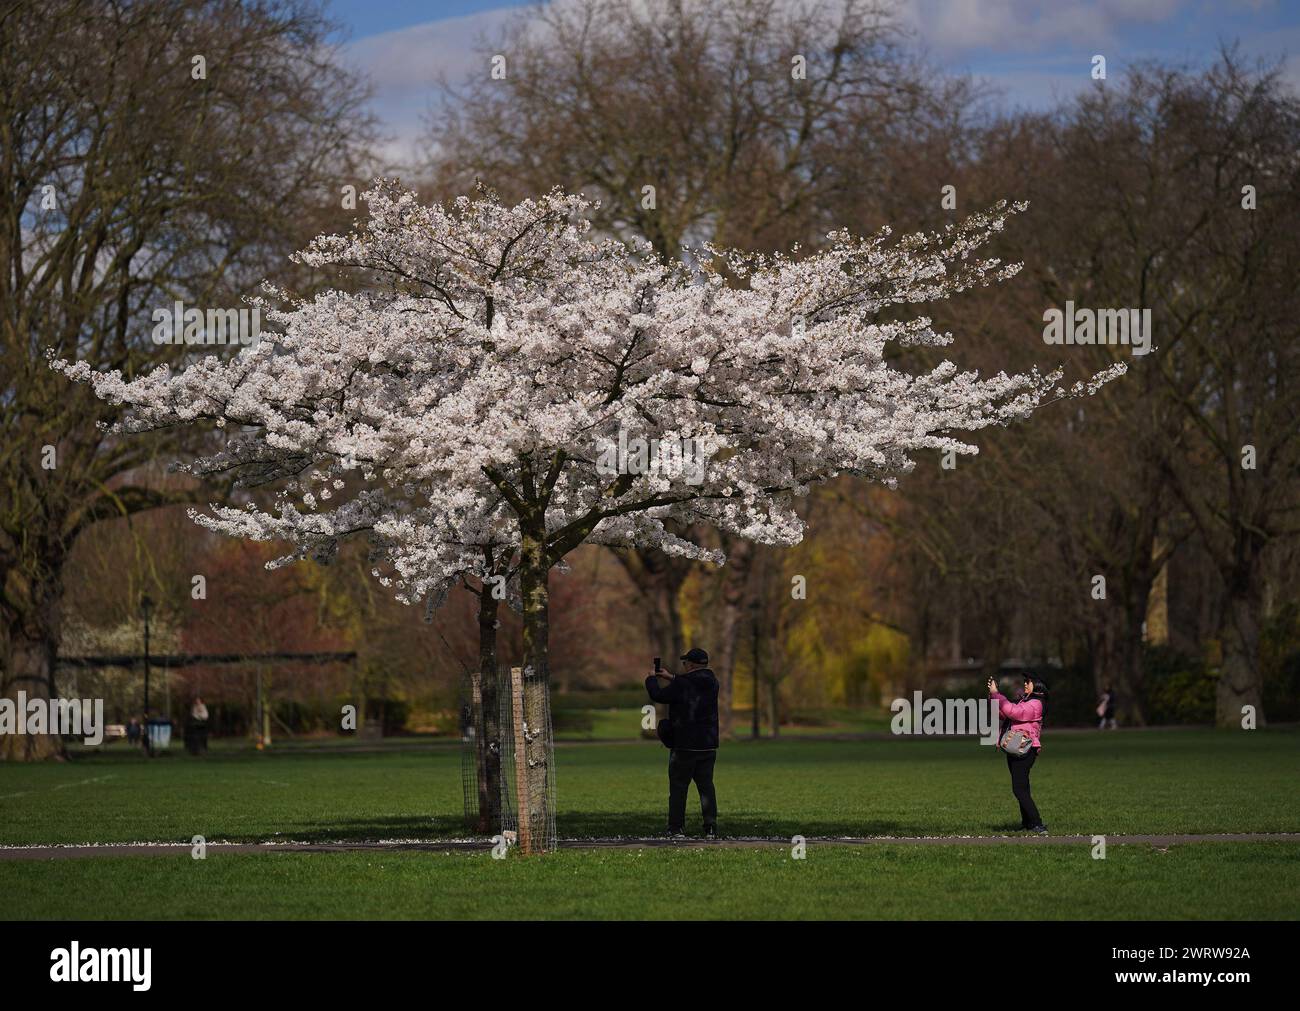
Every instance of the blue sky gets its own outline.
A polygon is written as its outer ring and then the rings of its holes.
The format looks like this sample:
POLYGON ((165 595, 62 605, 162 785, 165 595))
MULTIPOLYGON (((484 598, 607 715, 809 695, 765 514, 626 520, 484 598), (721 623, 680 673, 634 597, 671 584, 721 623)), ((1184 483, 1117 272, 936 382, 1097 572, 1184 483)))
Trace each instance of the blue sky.
MULTIPOLYGON (((1040 107, 1087 85, 1091 56, 1104 53, 1112 80, 1129 63, 1151 57, 1195 63, 1213 54, 1220 42, 1239 42, 1245 55, 1284 60, 1287 77, 1300 90, 1300 0, 900 0, 900 15, 935 62, 951 70, 973 73, 999 90, 1007 104, 1040 107)), ((454 80, 480 66, 473 47, 480 36, 491 36, 522 5, 499 0, 326 0, 328 12, 349 30, 348 59, 372 78, 377 90, 374 106, 391 139, 386 152, 396 166, 411 160, 423 113, 429 106, 439 72, 454 80)))

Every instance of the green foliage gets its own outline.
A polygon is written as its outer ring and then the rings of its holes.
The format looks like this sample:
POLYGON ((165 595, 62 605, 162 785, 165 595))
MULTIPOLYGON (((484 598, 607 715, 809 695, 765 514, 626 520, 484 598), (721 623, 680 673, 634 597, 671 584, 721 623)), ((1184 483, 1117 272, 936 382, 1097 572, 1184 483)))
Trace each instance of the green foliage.
POLYGON ((907 637, 898 631, 874 622, 867 625, 865 634, 853 642, 847 654, 829 654, 824 657, 830 691, 830 701, 832 705, 875 706, 881 705, 883 688, 907 674, 910 657, 910 645, 907 637))
POLYGON ((411 707, 409 703, 401 699, 368 697, 366 701, 366 719, 381 721, 384 736, 399 735, 405 731, 411 707))
POLYGON ((568 709, 557 709, 552 711, 552 726, 555 733, 583 733, 590 732, 594 727, 595 719, 590 710, 568 709))
POLYGON ((1289 601, 1267 622, 1263 631, 1261 647, 1264 685, 1264 711, 1267 720, 1275 722, 1300 720, 1300 603, 1289 601))
POLYGON ((644 684, 638 683, 634 685, 603 690, 557 692, 553 694, 551 703, 553 715, 562 710, 619 709, 639 708, 649 702, 644 684))
POLYGON ((1144 689, 1147 720, 1152 724, 1214 723, 1217 675, 1201 660, 1186 657, 1167 647, 1151 646, 1144 651, 1144 689))

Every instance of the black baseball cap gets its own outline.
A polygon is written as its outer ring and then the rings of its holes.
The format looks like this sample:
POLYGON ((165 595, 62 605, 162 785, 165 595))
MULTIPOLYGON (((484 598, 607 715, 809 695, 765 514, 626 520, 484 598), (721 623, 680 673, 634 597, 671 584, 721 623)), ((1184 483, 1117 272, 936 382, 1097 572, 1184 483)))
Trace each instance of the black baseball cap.
POLYGON ((702 649, 695 647, 680 657, 681 660, 699 664, 707 664, 709 661, 708 653, 702 649))

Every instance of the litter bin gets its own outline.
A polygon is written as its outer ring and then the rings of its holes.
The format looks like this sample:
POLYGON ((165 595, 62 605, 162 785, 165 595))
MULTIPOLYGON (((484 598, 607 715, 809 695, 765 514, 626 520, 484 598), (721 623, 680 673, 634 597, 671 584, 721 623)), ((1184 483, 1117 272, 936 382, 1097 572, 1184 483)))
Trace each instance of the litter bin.
POLYGON ((148 721, 147 728, 150 750, 154 751, 165 750, 169 748, 172 732, 172 726, 170 721, 163 719, 152 719, 148 721))

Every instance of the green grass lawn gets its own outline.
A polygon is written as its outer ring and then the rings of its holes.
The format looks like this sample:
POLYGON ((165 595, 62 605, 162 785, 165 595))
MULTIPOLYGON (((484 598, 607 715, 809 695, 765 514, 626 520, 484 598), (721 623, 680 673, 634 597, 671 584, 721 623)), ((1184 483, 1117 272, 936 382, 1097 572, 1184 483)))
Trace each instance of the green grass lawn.
POLYGON ((1105 861, 1091 859, 1088 847, 896 846, 810 846, 804 860, 793 860, 787 849, 731 849, 563 851, 543 857, 494 859, 483 853, 328 853, 209 856, 201 862, 184 855, 0 863, 5 915, 11 918, 449 918, 462 919, 575 918, 753 919, 884 918, 1008 919, 1028 913, 1036 919, 1140 918, 1231 919, 1295 918, 1300 888, 1300 865, 1295 848, 1281 843, 1209 844, 1174 846, 1164 853, 1147 846, 1111 846, 1105 861), (1024 882, 1033 881, 1031 896, 1024 895, 1024 882))
MULTIPOLYGON (((1107 861, 1092 861, 1086 847, 811 847, 808 861, 792 861, 786 849, 564 852, 540 858, 497 861, 481 854, 296 854, 102 858, 41 862, 0 861, 0 916, 128 915, 130 895, 165 894, 168 902, 149 916, 683 916, 684 889, 708 874, 712 896, 694 916, 1006 916, 1005 881, 1029 871, 1048 902, 1043 916, 1295 917, 1300 904, 1300 846, 1288 843, 1184 845, 1162 854, 1147 847, 1111 847, 1107 861)), ((261 752, 221 748, 201 760, 177 753, 150 761, 118 745, 56 765, 0 765, 0 844, 269 839, 315 841, 463 836, 458 746, 366 753, 290 748, 261 752)), ((1003 759, 974 741, 910 739, 830 741, 805 738, 725 744, 716 774, 724 836, 991 835, 1019 822, 1003 759)), ((1054 835, 1300 830, 1300 733, 1173 730, 1051 736, 1034 773, 1034 794, 1054 835)), ((656 742, 565 744, 557 750, 558 828, 563 837, 658 834, 664 823, 666 752, 656 742)), ((687 830, 699 828, 693 791, 687 830)))
MULTIPOLYGON (((60 764, 0 765, 0 844, 186 840, 198 833, 211 840, 428 838, 461 834, 462 793, 458 745, 377 753, 224 750, 196 759, 178 751, 150 761, 120 745, 60 764)), ((716 773, 723 834, 777 836, 985 834, 1019 820, 1003 758, 973 741, 918 739, 831 741, 786 739, 729 743, 721 750, 716 773)), ((1035 797, 1052 831, 1068 834, 1300 830, 1300 735, 1294 731, 1218 732, 1206 729, 1061 735, 1049 739, 1033 775, 1035 797)), ((660 832, 665 820, 667 753, 656 741, 562 745, 557 749, 558 824, 562 836, 644 835, 660 832)), ((699 811, 688 808, 688 827, 699 811)))

